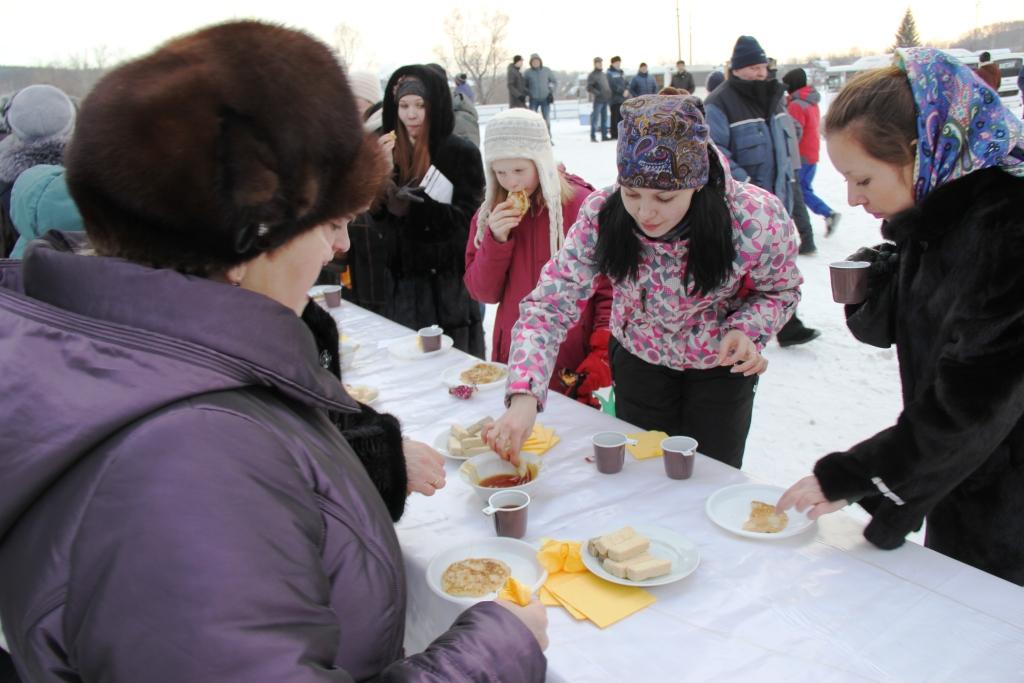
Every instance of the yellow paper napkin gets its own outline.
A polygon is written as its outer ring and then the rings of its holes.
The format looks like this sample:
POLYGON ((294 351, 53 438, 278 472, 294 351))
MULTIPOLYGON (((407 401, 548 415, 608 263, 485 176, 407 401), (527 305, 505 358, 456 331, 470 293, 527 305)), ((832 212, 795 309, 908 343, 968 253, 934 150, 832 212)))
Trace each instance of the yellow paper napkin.
POLYGON ((610 583, 588 572, 573 574, 560 574, 558 579, 552 583, 551 577, 546 584, 548 591, 556 598, 582 613, 600 628, 604 628, 652 604, 656 601, 653 595, 641 588, 610 583))
POLYGON ((637 441, 637 445, 627 444, 627 449, 638 461, 655 457, 659 457, 663 455, 660 445, 661 441, 669 437, 666 433, 659 431, 648 431, 630 434, 627 434, 628 437, 637 441))
POLYGON ((504 585, 498 594, 497 598, 511 601, 521 606, 526 606, 530 603, 532 598, 530 589, 526 586, 512 577, 509 577, 504 585))
POLYGON ((586 615, 577 610, 568 603, 558 598, 553 592, 546 587, 550 584, 556 586, 567 578, 572 577, 573 574, 560 573, 549 577, 545 585, 541 587, 539 594, 542 604, 549 606, 562 606, 572 616, 578 620, 582 620, 586 619, 586 615))
POLYGON ((534 425, 531 434, 522 446, 521 450, 531 452, 541 456, 560 442, 560 438, 554 434, 554 428, 548 428, 538 423, 534 425))
POLYGON ((537 554, 538 562, 551 574, 562 572, 578 573, 586 570, 581 557, 581 543, 573 541, 560 541, 549 539, 541 539, 542 545, 537 554))

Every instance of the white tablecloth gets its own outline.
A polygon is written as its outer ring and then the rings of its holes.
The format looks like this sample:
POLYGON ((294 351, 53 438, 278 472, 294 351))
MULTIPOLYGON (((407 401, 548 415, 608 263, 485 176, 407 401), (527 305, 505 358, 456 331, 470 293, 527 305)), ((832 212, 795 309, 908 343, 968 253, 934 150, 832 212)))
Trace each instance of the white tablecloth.
MULTIPOLYGON (((638 462, 629 455, 620 475, 601 475, 586 461, 591 433, 604 430, 637 431, 626 423, 553 393, 540 422, 555 429, 563 441, 545 455, 544 472, 529 510, 528 542, 544 537, 576 540, 629 523, 658 525, 677 531, 697 543, 702 563, 690 577, 673 584, 649 589, 657 603, 603 630, 586 621, 577 622, 560 608, 550 608, 549 680, 584 681, 1016 681, 1024 680, 1024 589, 910 543, 895 551, 878 551, 861 537, 862 525, 842 512, 824 517, 814 529, 792 538, 772 541, 742 539, 715 526, 704 513, 705 499, 723 486, 750 481, 744 473, 699 455, 691 480, 668 480, 660 458, 638 462)), ((457 351, 415 361, 393 359, 382 345, 411 331, 346 302, 333 312, 344 334, 361 345, 345 382, 375 386, 381 393, 374 407, 398 415, 408 436, 429 442, 454 421, 468 424, 485 415, 501 415, 503 390, 480 392, 468 402, 450 398, 439 377, 445 369, 468 359, 457 351)), ((425 582, 426 565, 437 551, 463 540, 493 536, 493 527, 475 493, 457 478, 457 462, 447 462, 448 485, 433 497, 412 496, 398 530, 405 557, 409 594, 406 645, 409 652, 419 651, 448 627, 460 609, 431 592, 425 582)))

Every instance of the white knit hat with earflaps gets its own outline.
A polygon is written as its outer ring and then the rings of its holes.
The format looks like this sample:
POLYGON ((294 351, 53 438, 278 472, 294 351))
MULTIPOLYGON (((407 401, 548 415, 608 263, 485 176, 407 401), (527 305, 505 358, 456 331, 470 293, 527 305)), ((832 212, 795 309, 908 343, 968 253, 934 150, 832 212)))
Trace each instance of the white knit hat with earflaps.
POLYGON ((536 167, 539 180, 539 188, 546 204, 549 217, 550 249, 552 256, 561 248, 564 240, 561 195, 561 182, 550 139, 544 119, 539 113, 524 109, 516 108, 503 111, 487 121, 483 143, 486 180, 486 193, 477 218, 477 231, 473 241, 479 248, 487 227, 489 215, 494 204, 499 185, 491 164, 497 160, 515 159, 526 159, 532 161, 536 167))

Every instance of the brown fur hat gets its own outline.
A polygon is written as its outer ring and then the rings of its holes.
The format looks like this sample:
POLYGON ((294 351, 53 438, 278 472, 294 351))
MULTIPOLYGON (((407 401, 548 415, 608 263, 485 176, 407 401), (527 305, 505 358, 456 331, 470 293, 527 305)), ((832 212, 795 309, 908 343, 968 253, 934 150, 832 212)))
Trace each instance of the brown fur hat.
POLYGON ((90 239, 99 253, 146 264, 202 274, 219 272, 257 256, 322 223, 360 211, 371 202, 389 170, 374 136, 364 133, 345 74, 328 47, 303 32, 245 20, 215 26, 172 40, 151 54, 120 66, 101 80, 83 102, 67 163, 69 188, 83 216, 90 239))

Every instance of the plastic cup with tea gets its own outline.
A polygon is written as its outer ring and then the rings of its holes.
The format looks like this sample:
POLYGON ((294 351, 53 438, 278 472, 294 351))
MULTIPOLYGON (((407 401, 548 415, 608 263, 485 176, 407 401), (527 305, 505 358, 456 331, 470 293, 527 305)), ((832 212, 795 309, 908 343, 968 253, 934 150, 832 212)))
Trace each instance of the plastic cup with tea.
POLYGON ((624 463, 626 444, 636 445, 636 441, 619 432, 600 432, 592 437, 593 447, 597 470, 605 474, 613 474, 621 471, 624 463))
POLYGON ((488 505, 482 511, 493 517, 496 534, 500 536, 521 539, 526 535, 528 507, 532 498, 525 492, 517 490, 497 492, 488 497, 488 505))
POLYGON ((666 475, 672 479, 687 479, 692 476, 698 443, 695 439, 685 436, 675 436, 663 439, 660 445, 663 452, 663 458, 666 475))
POLYGON ((421 328, 418 332, 418 336, 421 348, 424 353, 434 352, 440 350, 441 346, 443 330, 437 325, 430 325, 432 326, 421 328))
POLYGON ((857 304, 863 302, 867 296, 868 274, 871 263, 864 261, 840 261, 829 264, 833 299, 836 303, 849 304, 857 304))

